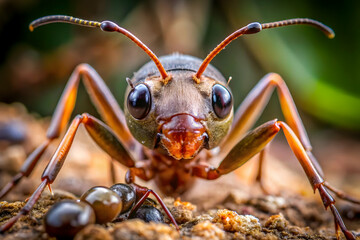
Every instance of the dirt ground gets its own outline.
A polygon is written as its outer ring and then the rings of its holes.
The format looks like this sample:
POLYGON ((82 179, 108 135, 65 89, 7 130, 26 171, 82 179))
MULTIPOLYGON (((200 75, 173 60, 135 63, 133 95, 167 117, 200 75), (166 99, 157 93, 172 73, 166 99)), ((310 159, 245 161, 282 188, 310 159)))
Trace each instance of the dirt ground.
MULTIPOLYGON (((74 239, 181 239, 243 239, 335 239, 333 221, 330 211, 325 211, 317 193, 314 195, 305 175, 282 137, 273 142, 265 163, 265 185, 271 194, 266 196, 254 182, 257 160, 252 160, 234 173, 223 177, 215 181, 205 181, 199 180, 191 190, 181 197, 181 201, 175 201, 171 198, 165 198, 166 203, 182 229, 178 232, 169 224, 145 223, 139 220, 130 220, 118 223, 110 223, 102 225, 89 225, 78 234, 74 239)), ((54 203, 65 198, 76 198, 91 187, 100 185, 105 186, 112 185, 109 174, 110 160, 89 138, 83 129, 80 129, 62 170, 52 186, 56 193, 53 198, 46 190, 29 216, 24 217, 6 234, 0 235, 0 239, 49 239, 43 228, 43 216, 54 203)), ((45 139, 49 119, 42 119, 30 114, 20 104, 10 105, 0 105, 0 139, 7 137, 6 140, 0 140, 0 188, 5 185, 18 170, 28 154, 45 139)), ((333 132, 322 132, 311 137, 314 147, 314 151, 324 168, 326 179, 334 185, 356 197, 360 198, 360 165, 358 157, 360 153, 360 141, 339 135, 333 132)), ((41 173, 56 147, 57 141, 49 149, 30 178, 24 180, 8 195, 0 201, 0 225, 4 223, 24 205, 24 201, 35 189, 40 182, 41 173)), ((360 234, 360 207, 338 199, 336 205, 348 229, 360 234)), ((116 165, 117 181, 123 183, 125 168, 116 165)), ((149 187, 156 189, 151 183, 138 182, 149 187)))

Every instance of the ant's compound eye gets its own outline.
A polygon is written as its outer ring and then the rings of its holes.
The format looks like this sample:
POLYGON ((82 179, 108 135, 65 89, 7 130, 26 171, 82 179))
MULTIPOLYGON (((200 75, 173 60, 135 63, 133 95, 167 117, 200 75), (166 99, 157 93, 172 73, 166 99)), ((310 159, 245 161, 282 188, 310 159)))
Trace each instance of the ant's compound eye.
POLYGON ((212 89, 212 104, 215 114, 220 118, 224 118, 231 112, 232 106, 232 97, 229 91, 223 86, 219 84, 215 84, 212 89))
POLYGON ((140 84, 136 86, 130 91, 130 92, 128 96, 127 103, 127 107, 130 113, 134 118, 138 119, 142 119, 146 117, 150 110, 151 106, 151 96, 150 92, 148 88, 145 84, 140 84))

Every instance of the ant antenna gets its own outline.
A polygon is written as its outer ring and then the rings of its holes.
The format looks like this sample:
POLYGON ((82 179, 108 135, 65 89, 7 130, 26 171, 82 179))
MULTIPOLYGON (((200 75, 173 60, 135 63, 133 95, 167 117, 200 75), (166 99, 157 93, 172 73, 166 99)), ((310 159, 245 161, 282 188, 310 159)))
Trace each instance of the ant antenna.
POLYGON ((312 19, 304 18, 294 18, 296 19, 291 19, 280 21, 261 24, 257 22, 251 23, 246 26, 239 29, 231 34, 227 37, 211 52, 208 55, 202 63, 197 72, 193 77, 194 81, 198 83, 200 82, 200 78, 209 64, 216 55, 222 50, 231 42, 242 35, 247 34, 252 34, 260 32, 263 29, 267 29, 285 26, 294 25, 300 25, 300 24, 313 26, 321 30, 327 37, 331 39, 335 37, 335 33, 332 29, 320 22, 312 19))
POLYGON ((118 32, 126 36, 136 44, 146 53, 147 53, 152 60, 155 64, 159 71, 163 80, 167 82, 171 80, 171 76, 167 74, 167 73, 163 66, 156 55, 143 43, 135 36, 131 33, 125 29, 110 21, 103 21, 101 22, 85 20, 78 18, 73 17, 64 15, 51 15, 49 16, 41 17, 31 22, 29 26, 30 31, 32 31, 37 27, 51 23, 55 23, 60 22, 67 23, 84 26, 89 27, 95 27, 100 29, 106 32, 118 32))

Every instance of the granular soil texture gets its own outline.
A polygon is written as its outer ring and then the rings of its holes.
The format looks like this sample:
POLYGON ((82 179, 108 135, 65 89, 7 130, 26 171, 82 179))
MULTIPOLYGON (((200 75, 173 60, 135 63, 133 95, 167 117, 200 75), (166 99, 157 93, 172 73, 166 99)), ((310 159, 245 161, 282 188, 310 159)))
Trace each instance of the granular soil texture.
MULTIPOLYGON (((331 214, 320 208, 319 203, 307 200, 299 196, 272 196, 252 197, 234 192, 229 194, 226 198, 215 207, 199 211, 195 205, 170 198, 165 198, 166 204, 180 226, 180 231, 176 230, 170 223, 168 219, 164 219, 166 223, 146 223, 138 219, 126 220, 122 222, 116 222, 99 225, 95 224, 88 225, 76 235, 74 239, 149 239, 233 239, 335 239, 331 214)), ((45 214, 53 204, 64 199, 77 199, 73 194, 63 191, 55 191, 53 196, 46 190, 29 215, 22 217, 6 234, 0 235, 0 239, 12 240, 19 239, 50 239, 44 229, 43 220, 45 214)), ((21 201, 13 202, 2 201, 0 205, 0 224, 4 224, 8 219, 16 214, 25 203, 21 201)))

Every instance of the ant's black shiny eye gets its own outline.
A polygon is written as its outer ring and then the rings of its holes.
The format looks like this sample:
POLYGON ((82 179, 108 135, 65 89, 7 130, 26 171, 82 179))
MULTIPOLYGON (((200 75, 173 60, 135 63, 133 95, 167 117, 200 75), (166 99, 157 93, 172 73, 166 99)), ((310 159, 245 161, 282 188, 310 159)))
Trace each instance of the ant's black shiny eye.
POLYGON ((130 113, 134 118, 138 119, 142 119, 146 117, 150 110, 151 106, 151 97, 150 92, 148 88, 145 84, 140 84, 136 86, 130 91, 130 92, 127 99, 127 107, 130 113))
POLYGON ((220 118, 224 118, 231 112, 232 106, 232 97, 229 91, 223 86, 219 84, 215 84, 212 89, 212 104, 215 114, 220 118))

